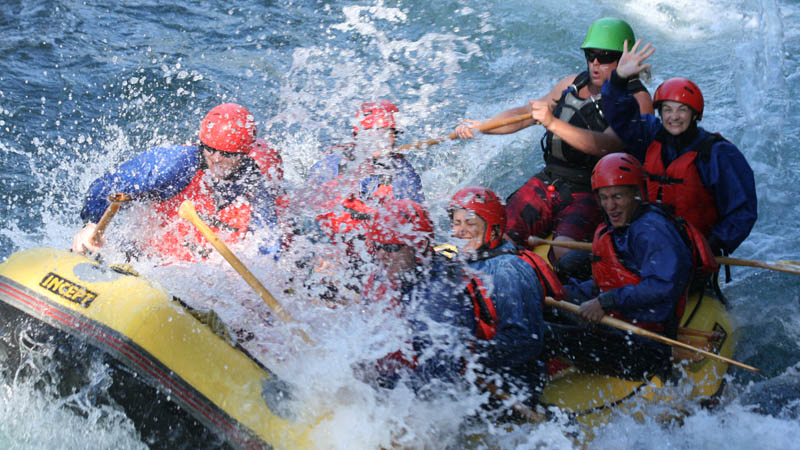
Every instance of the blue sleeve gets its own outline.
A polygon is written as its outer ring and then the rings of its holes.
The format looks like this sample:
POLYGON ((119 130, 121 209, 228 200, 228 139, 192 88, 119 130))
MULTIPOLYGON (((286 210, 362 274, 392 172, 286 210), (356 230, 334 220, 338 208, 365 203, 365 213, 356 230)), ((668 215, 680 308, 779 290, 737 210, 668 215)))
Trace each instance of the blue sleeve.
POLYGON ((337 155, 330 154, 332 155, 327 155, 313 165, 310 170, 307 178, 307 182, 312 185, 320 185, 337 178, 339 166, 340 157, 337 155))
POLYGON ((717 141, 712 148, 710 159, 707 163, 699 157, 697 161, 698 170, 705 185, 714 197, 718 214, 718 221, 712 229, 710 241, 717 244, 729 254, 733 252, 749 234, 757 219, 757 201, 753 171, 741 152, 732 143, 725 141, 717 141))
POLYGON ((656 134, 661 127, 661 121, 655 116, 648 114, 640 114, 639 104, 631 92, 627 91, 627 81, 620 78, 613 72, 612 77, 603 84, 601 95, 601 104, 602 110, 609 125, 626 146, 626 151, 644 163, 647 148, 655 139, 656 134))
POLYGON ((640 283, 628 285, 608 291, 614 298, 615 306, 625 314, 641 320, 659 322, 666 320, 671 312, 673 303, 684 293, 690 278, 692 267, 692 256, 688 247, 685 243, 674 225, 655 213, 646 214, 632 223, 628 230, 628 241, 624 249, 619 245, 626 259, 630 258, 631 264, 639 267, 640 283))
POLYGON ((571 278, 568 284, 564 284, 564 288, 569 299, 573 299, 580 300, 581 302, 592 299, 596 296, 595 291, 595 283, 591 280, 581 281, 571 278))
POLYGON ((424 205, 425 200, 421 180, 418 174, 413 167, 404 157, 400 159, 399 169, 392 182, 392 190, 394 198, 399 199, 409 199, 424 205))
MULTIPOLYGON (((493 270, 492 281, 495 290, 491 295, 496 311, 498 319, 495 336, 492 340, 488 355, 494 366, 504 366, 512 368, 522 367, 540 353, 543 341, 542 290, 540 283, 534 279, 532 270, 525 271, 509 261, 498 261, 497 267, 493 270)), ((520 259, 520 263, 527 264, 520 259)))
POLYGON ((432 267, 432 271, 436 270, 437 274, 429 279, 419 282, 411 288, 412 295, 406 305, 406 312, 413 334, 413 346, 418 359, 418 365, 414 371, 410 381, 415 390, 423 389, 435 379, 446 382, 454 383, 460 380, 463 367, 463 358, 470 342, 474 317, 470 300, 467 295, 463 279, 440 272, 432 267), (450 328, 444 332, 442 326, 450 328))
POLYGON ((200 156, 196 146, 171 146, 167 147, 153 147, 124 163, 120 167, 105 174, 91 184, 80 217, 85 221, 97 223, 108 206, 108 195, 120 192, 129 194, 133 200, 144 198, 163 200, 176 195, 188 185, 199 168, 200 156))
POLYGON ((258 187, 255 191, 255 195, 252 201, 252 213, 249 225, 249 231, 258 232, 261 237, 258 242, 258 247, 259 253, 272 256, 278 260, 282 242, 276 210, 275 200, 274 196, 269 193, 269 183, 267 179, 263 179, 258 187))

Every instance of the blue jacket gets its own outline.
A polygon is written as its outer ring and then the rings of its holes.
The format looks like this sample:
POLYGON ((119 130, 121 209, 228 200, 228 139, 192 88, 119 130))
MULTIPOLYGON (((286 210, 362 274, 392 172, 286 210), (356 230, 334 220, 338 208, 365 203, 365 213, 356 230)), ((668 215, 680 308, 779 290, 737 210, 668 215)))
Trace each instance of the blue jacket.
MULTIPOLYGON (((726 141, 718 141, 713 145, 709 161, 704 161, 701 157, 696 160, 697 169, 705 186, 714 197, 719 218, 708 238, 713 247, 724 249, 728 253, 732 253, 749 234, 757 218, 757 201, 753 171, 737 147, 726 141)), ((635 99, 625 88, 625 82, 614 72, 611 79, 604 83, 602 91, 602 108, 606 118, 612 128, 625 144, 629 152, 644 164, 647 149, 662 128, 661 119, 649 114, 640 114, 638 104, 635 99)), ((707 131, 697 127, 697 134, 688 142, 681 142, 681 138, 673 138, 662 146, 662 157, 666 166, 693 147, 708 135, 707 131)))
MULTIPOLYGON (((393 199, 409 199, 421 204, 424 203, 424 197, 421 180, 419 176, 411 164, 401 154, 394 154, 389 157, 381 158, 380 163, 376 165, 377 171, 383 173, 366 177, 361 182, 361 197, 370 197, 380 184, 387 184, 392 187, 393 199)), ((343 169, 348 163, 353 162, 352 155, 353 146, 337 146, 311 167, 307 181, 314 185, 320 185, 336 179, 341 175, 346 175, 343 169)))
POLYGON ((468 350, 474 338, 475 317, 471 300, 467 291, 467 276, 460 262, 435 254, 430 265, 417 267, 417 271, 413 280, 406 280, 401 288, 401 304, 412 331, 414 349, 418 357, 419 364, 412 374, 410 381, 412 386, 417 390, 423 389, 434 379, 450 383, 462 383, 463 379, 461 375, 464 359, 469 356, 468 350), (442 332, 441 327, 446 327, 448 332, 442 332))
MULTIPOLYGON (((90 185, 80 217, 85 221, 98 222, 109 203, 107 199, 111 193, 121 192, 129 194, 135 200, 161 201, 170 199, 185 189, 199 171, 206 168, 204 159, 197 146, 175 146, 152 147, 97 179, 90 185)), ((217 204, 226 204, 243 195, 250 199, 253 211, 250 223, 252 229, 268 228, 276 230, 277 222, 274 199, 269 193, 269 184, 266 177, 262 176, 255 162, 251 158, 246 158, 231 180, 215 193, 218 197, 217 204)), ((260 249, 262 253, 271 253, 277 250, 279 242, 261 244, 260 249)))
MULTIPOLYGON (((690 249, 681 236, 675 224, 661 214, 650 210, 653 206, 644 204, 637 210, 631 223, 627 226, 610 230, 611 236, 619 258, 629 268, 642 278, 636 286, 632 284, 610 290, 600 295, 600 300, 604 310, 617 309, 628 318, 646 322, 666 322, 673 313, 673 306, 687 288, 692 272, 692 255, 690 249)), ((569 297, 586 301, 597 296, 597 289, 592 279, 581 283, 564 285, 569 297)))
POLYGON ((537 359, 542 348, 543 334, 542 302, 543 294, 542 286, 533 268, 526 262, 515 254, 515 245, 508 241, 504 241, 501 245, 492 250, 488 258, 471 260, 469 266, 479 272, 479 276, 487 287, 491 287, 489 295, 493 302, 497 315, 498 322, 494 338, 490 341, 482 341, 487 352, 484 364, 497 373, 504 373, 518 378, 530 387, 534 381, 530 378, 537 375, 531 362, 537 359))

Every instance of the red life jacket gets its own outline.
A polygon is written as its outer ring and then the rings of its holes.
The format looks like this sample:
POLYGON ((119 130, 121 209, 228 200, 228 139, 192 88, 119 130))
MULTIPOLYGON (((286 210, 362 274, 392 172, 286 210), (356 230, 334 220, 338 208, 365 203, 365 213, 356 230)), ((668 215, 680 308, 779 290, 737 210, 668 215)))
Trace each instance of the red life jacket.
POLYGON ((710 236, 712 227, 718 222, 718 214, 715 199, 703 183, 696 165, 698 155, 707 158, 713 144, 723 138, 718 135, 710 135, 699 143, 692 149, 677 158, 665 168, 661 154, 662 148, 662 141, 657 137, 647 149, 644 166, 647 177, 647 188, 649 201, 656 204, 661 203, 673 207, 675 216, 681 217, 700 230, 705 237, 710 236))
POLYGON ((277 182, 283 180, 284 173, 282 165, 282 157, 278 151, 270 147, 264 139, 257 138, 247 155, 249 157, 255 161, 261 173, 266 176, 270 182, 277 182))
MULTIPOLYGON (((272 184, 277 185, 283 180, 284 174, 282 158, 278 151, 270 147, 264 139, 257 138, 247 155, 249 157, 255 161, 261 173, 266 176, 267 180, 272 184)), ((289 205, 288 197, 281 189, 275 199, 276 213, 279 215, 286 211, 289 205)))
POLYGON ((534 270, 542 286, 544 295, 542 300, 544 305, 544 296, 548 296, 558 300, 562 300, 566 298, 567 294, 555 271, 551 267, 543 258, 531 250, 526 249, 519 252, 519 257, 530 264, 534 270))
MULTIPOLYGON (((628 285, 638 285, 641 281, 641 277, 631 269, 627 267, 620 261, 607 224, 601 224, 596 230, 592 245, 592 278, 602 292, 628 285)), ((656 332, 663 332, 665 328, 665 323, 636 321, 637 326, 656 332)), ((677 318, 682 316, 686 300, 686 292, 679 299, 675 309, 677 318)), ((618 310, 607 312, 608 315, 633 324, 633 320, 627 317, 618 310)))
MULTIPOLYGON (((475 314, 477 321, 476 338, 490 340, 496 335, 497 314, 493 303, 480 279, 473 275, 468 285, 468 290, 473 302, 475 314)), ((556 274, 543 258, 529 250, 518 250, 513 253, 503 251, 499 252, 490 250, 486 253, 489 258, 505 253, 514 254, 531 265, 542 287, 543 296, 550 296, 559 300, 566 298, 567 294, 556 274)))
POLYGON ((497 314, 493 302, 489 296, 481 280, 476 276, 472 275, 467 285, 467 289, 472 300, 477 324, 475 333, 477 338, 485 340, 491 340, 496 334, 497 320, 497 314))
POLYGON ((178 194, 167 200, 156 202, 153 207, 160 221, 160 232, 150 240, 150 245, 160 253, 184 261, 193 261, 199 257, 205 257, 212 251, 202 234, 191 224, 178 216, 178 208, 184 200, 192 200, 198 214, 225 243, 232 244, 239 241, 247 230, 251 215, 251 205, 248 201, 232 203, 218 211, 213 198, 210 194, 211 188, 203 182, 204 170, 199 170, 188 185, 178 194))

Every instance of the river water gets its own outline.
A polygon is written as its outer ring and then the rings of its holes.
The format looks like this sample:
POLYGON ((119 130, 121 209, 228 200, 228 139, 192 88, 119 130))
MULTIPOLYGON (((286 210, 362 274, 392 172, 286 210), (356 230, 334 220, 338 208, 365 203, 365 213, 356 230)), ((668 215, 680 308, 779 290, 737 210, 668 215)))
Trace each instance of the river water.
MULTIPOLYGON (((733 256, 766 261, 800 259, 800 207, 800 162, 795 145, 800 137, 799 105, 791 99, 800 96, 800 1, 733 0, 481 1, 275 1, 265 2, 179 1, 169 3, 147 0, 116 2, 53 0, 26 2, 7 0, 0 10, 0 48, 4 69, 0 74, 0 259, 33 246, 68 248, 79 224, 83 196, 93 178, 153 144, 193 142, 201 116, 219 102, 232 101, 246 105, 259 121, 259 134, 282 152, 288 184, 300 187, 309 168, 325 149, 348 138, 354 109, 363 101, 384 96, 400 105, 401 144, 449 133, 461 118, 483 119, 546 93, 562 76, 582 70, 584 64, 579 47, 591 21, 603 16, 618 16, 631 23, 637 36, 655 45, 650 92, 669 76, 688 76, 701 87, 707 103, 702 125, 737 144, 755 169, 760 215, 753 232, 733 256)), ((729 372, 729 390, 720 409, 696 410, 679 425, 617 417, 600 431, 589 448, 795 448, 800 440, 800 277, 753 268, 733 268, 733 281, 723 287, 741 334, 735 359, 765 370, 763 377, 736 370, 729 372)), ((320 433, 321 448, 375 448, 386 444, 392 429, 403 430, 411 448, 453 442, 456 427, 449 418, 458 417, 469 402, 415 406, 410 393, 396 392, 390 408, 376 402, 338 367, 341 358, 364 353, 355 331, 324 354, 298 356, 266 338, 256 348, 309 389, 326 408, 340 408, 320 433)), ((59 399, 11 375, 0 381, 0 448, 145 448, 128 418, 114 411, 59 399)), ((464 184, 486 185, 505 198, 541 165, 540 127, 505 136, 483 136, 468 142, 448 142, 409 155, 422 176, 426 196, 442 237, 446 235, 445 200, 464 184)), ((258 317, 258 301, 217 257, 195 268, 143 266, 136 268, 187 301, 211 304, 230 319, 258 317)), ((500 448, 572 448, 567 424, 556 423, 492 432, 500 448)), ((279 285, 286 274, 246 253, 245 259, 267 286, 279 285)), ((353 320, 345 314, 326 335, 334 336, 353 320)), ((334 321, 332 317, 305 317, 299 319, 334 321)), ((120 226, 108 239, 129 231, 120 226)))

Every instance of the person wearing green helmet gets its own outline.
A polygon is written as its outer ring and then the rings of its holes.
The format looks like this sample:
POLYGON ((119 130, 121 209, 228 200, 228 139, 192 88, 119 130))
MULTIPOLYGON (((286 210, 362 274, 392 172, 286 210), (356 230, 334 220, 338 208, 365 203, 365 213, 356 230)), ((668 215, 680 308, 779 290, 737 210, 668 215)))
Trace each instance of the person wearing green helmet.
MULTIPOLYGON (((522 106, 510 109, 495 116, 492 120, 500 120, 530 113, 532 118, 484 132, 490 134, 510 134, 539 123, 547 129, 542 141, 545 166, 507 199, 508 235, 523 246, 533 236, 545 237, 552 234, 556 241, 589 241, 596 227, 601 221, 601 212, 591 191, 591 172, 596 162, 605 154, 623 150, 623 143, 608 125, 600 108, 599 96, 603 85, 617 65, 626 41, 633 42, 633 32, 629 24, 620 19, 607 17, 596 20, 589 29, 582 46, 587 64, 587 71, 563 77, 547 94, 522 106)), ((653 111, 652 100, 648 91, 638 79, 632 79, 627 87, 639 104, 641 111, 653 111)), ((482 125, 480 121, 467 120, 455 129, 456 136, 463 139, 473 137, 474 130, 482 125)), ((568 249, 553 247, 550 260, 557 261, 567 253, 568 249)))

